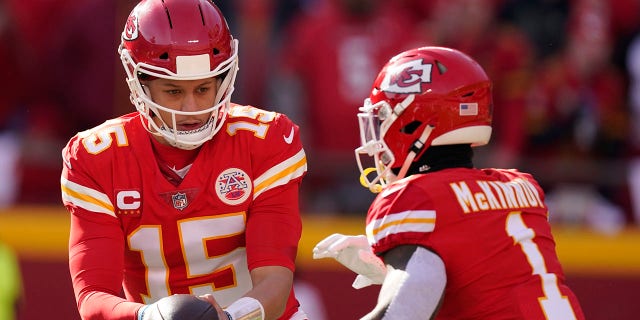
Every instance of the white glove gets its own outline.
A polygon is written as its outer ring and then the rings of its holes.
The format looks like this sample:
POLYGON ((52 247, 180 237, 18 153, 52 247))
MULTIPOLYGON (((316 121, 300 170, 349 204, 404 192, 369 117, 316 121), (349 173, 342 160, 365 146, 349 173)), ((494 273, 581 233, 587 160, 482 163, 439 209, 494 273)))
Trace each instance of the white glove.
POLYGON ((358 274, 352 286, 357 289, 373 284, 382 284, 387 272, 386 267, 381 259, 374 254, 368 243, 366 236, 362 235, 352 236, 344 235, 335 233, 325 238, 316 245, 313 250, 313 259, 332 258, 354 272, 358 274))

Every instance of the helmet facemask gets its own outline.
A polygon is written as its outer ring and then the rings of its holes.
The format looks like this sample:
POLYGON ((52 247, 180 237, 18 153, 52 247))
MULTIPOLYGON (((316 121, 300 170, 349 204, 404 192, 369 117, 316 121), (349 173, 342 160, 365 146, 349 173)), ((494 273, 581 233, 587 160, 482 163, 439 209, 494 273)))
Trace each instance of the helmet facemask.
POLYGON ((150 133, 163 138, 171 145, 178 148, 188 150, 196 148, 212 138, 220 129, 226 117, 230 102, 231 95, 234 90, 234 83, 238 68, 237 50, 238 40, 232 40, 232 55, 213 70, 209 71, 209 64, 208 55, 190 56, 178 56, 176 60, 179 67, 177 73, 145 63, 135 63, 129 52, 121 45, 119 49, 120 56, 127 75, 127 83, 131 93, 130 97, 131 101, 142 116, 142 121, 145 127, 150 133), (215 77, 218 81, 217 93, 211 107, 200 111, 190 112, 171 109, 155 103, 140 79, 140 75, 173 80, 197 80, 215 77), (197 116, 203 114, 211 114, 208 122, 198 129, 187 131, 174 130, 177 116, 197 116), (165 122, 160 115, 160 111, 165 112, 171 115, 170 123, 165 122), (195 72, 198 70, 208 70, 204 72, 195 72), (153 120, 158 119, 159 123, 153 120))
MULTIPOLYGON (((391 149, 384 140, 385 136, 394 123, 413 101, 416 95, 408 95, 404 100, 392 108, 387 101, 383 100, 373 104, 369 98, 365 99, 364 106, 359 109, 360 113, 358 114, 361 142, 361 146, 355 150, 357 164, 361 173, 360 180, 361 184, 367 188, 372 192, 377 193, 390 182, 404 178, 408 169, 416 154, 414 150, 407 150, 408 154, 398 174, 394 174, 391 169, 396 163, 396 158, 391 149), (369 166, 364 165, 364 154, 373 159, 373 163, 369 166), (377 175, 371 180, 367 177, 375 171, 377 175)), ((423 146, 430 132, 428 125, 425 132, 416 144, 420 144, 423 146)))

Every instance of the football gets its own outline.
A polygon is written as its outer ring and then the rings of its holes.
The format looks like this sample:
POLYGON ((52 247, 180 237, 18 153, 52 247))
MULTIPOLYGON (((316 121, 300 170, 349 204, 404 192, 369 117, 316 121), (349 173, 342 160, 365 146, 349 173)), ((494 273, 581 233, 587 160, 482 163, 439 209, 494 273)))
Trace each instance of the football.
POLYGON ((163 298, 156 303, 150 306, 145 312, 145 319, 162 320, 219 320, 216 309, 208 302, 202 300, 193 295, 185 294, 176 294, 171 296, 163 298), (146 318, 148 314, 150 317, 146 318))

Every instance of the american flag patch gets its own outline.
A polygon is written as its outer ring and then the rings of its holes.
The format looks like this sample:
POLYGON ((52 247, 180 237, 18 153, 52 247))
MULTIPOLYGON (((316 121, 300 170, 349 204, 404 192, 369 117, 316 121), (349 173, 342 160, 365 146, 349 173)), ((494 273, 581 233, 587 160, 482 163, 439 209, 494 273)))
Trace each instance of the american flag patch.
POLYGON ((462 116, 473 116, 478 115, 478 104, 476 103, 463 103, 459 104, 459 115, 462 116))

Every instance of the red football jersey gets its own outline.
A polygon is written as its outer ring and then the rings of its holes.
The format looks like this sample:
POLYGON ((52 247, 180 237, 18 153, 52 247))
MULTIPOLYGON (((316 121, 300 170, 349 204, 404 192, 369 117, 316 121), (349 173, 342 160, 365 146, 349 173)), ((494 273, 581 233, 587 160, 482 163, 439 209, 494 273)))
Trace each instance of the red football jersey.
MULTIPOLYGON (((262 266, 283 266, 293 270, 301 228, 298 204, 298 187, 306 171, 306 158, 298 133, 298 127, 284 115, 247 106, 233 105, 222 128, 210 141, 203 144, 188 173, 178 185, 171 184, 160 171, 152 146, 151 137, 142 124, 137 112, 108 121, 97 127, 80 133, 73 137, 63 151, 64 166, 61 179, 63 203, 71 214, 71 224, 69 250, 71 275, 78 304, 83 314, 100 315, 106 319, 134 319, 134 312, 140 305, 109 297, 101 292, 119 295, 123 290, 126 300, 141 303, 151 303, 171 294, 188 293, 199 295, 210 292, 224 308, 252 288, 249 270, 262 266)), ((292 291, 282 320, 297 312, 298 303, 292 291)))
POLYGON ((419 245, 430 249, 439 255, 445 264, 447 280, 443 301, 436 319, 585 319, 575 296, 564 283, 565 278, 555 251, 555 244, 548 221, 548 210, 544 202, 544 193, 538 184, 530 175, 513 170, 455 168, 424 174, 414 175, 387 186, 374 201, 367 215, 367 235, 376 255, 400 245, 419 245))

